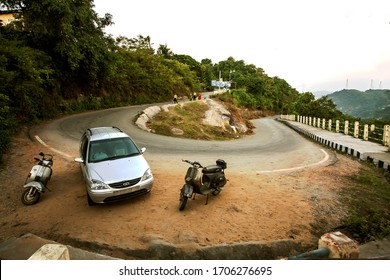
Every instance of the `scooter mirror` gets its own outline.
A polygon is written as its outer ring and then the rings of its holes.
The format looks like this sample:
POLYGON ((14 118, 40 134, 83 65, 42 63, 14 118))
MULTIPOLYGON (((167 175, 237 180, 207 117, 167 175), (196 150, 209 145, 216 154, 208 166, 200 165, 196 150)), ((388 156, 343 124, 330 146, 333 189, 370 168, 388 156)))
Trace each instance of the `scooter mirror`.
POLYGON ((39 153, 40 156, 44 156, 44 153, 42 152, 39 153))

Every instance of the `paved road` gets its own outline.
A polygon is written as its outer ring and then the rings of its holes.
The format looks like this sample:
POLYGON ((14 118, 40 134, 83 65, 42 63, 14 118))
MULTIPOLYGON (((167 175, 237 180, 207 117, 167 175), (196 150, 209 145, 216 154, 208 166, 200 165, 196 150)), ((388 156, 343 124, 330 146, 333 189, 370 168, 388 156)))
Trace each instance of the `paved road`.
POLYGON ((62 152, 72 160, 78 155, 79 139, 86 128, 100 126, 117 126, 129 134, 139 146, 148 148, 145 155, 152 165, 173 167, 181 164, 181 159, 198 160, 205 165, 214 164, 216 159, 221 158, 227 162, 230 172, 257 172, 283 170, 294 168, 300 168, 323 163, 329 158, 326 152, 316 145, 285 125, 272 118, 265 118, 252 121, 256 127, 254 135, 244 137, 240 139, 227 141, 206 141, 175 138, 153 134, 142 130, 133 124, 137 114, 148 106, 143 106, 132 106, 85 113, 69 116, 34 128, 31 132, 33 136, 37 135, 45 143, 56 150, 62 152))

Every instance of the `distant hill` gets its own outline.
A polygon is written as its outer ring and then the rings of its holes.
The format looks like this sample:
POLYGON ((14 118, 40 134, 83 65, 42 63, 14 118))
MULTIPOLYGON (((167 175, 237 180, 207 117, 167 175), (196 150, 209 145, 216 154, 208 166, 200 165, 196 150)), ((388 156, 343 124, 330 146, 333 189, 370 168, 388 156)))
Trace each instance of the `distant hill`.
POLYGON ((331 94, 327 95, 337 106, 337 109, 346 114, 356 117, 364 119, 369 119, 373 118, 385 120, 390 120, 390 90, 385 89, 381 90, 368 90, 363 92, 356 90, 345 90, 338 91, 331 94))

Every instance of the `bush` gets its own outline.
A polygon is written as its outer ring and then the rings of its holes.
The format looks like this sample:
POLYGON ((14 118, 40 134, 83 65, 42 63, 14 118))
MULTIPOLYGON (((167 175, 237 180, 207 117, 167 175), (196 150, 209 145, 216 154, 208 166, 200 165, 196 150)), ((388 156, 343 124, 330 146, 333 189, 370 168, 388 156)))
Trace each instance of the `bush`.
POLYGON ((256 99, 253 95, 249 93, 244 89, 240 89, 236 90, 233 90, 232 93, 233 97, 233 101, 236 106, 242 106, 254 109, 257 108, 258 108, 259 104, 258 99, 256 99))
POLYGON ((16 124, 15 119, 13 115, 10 111, 9 103, 9 99, 7 96, 0 93, 0 163, 2 163, 2 156, 4 155, 7 150, 10 143, 10 138, 12 134, 16 129, 16 124))

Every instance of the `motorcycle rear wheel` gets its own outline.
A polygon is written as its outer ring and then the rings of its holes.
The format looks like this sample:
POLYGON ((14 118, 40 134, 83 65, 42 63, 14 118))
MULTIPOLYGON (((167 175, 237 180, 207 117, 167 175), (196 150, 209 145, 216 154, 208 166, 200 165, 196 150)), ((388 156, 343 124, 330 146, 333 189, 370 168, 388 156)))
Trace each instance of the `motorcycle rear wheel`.
POLYGON ((32 188, 26 188, 23 192, 21 199, 23 204, 26 205, 31 205, 35 204, 39 201, 41 193, 35 188, 31 187, 32 188))
POLYGON ((184 210, 185 207, 188 199, 188 197, 184 196, 183 192, 180 192, 179 208, 180 211, 184 210))

